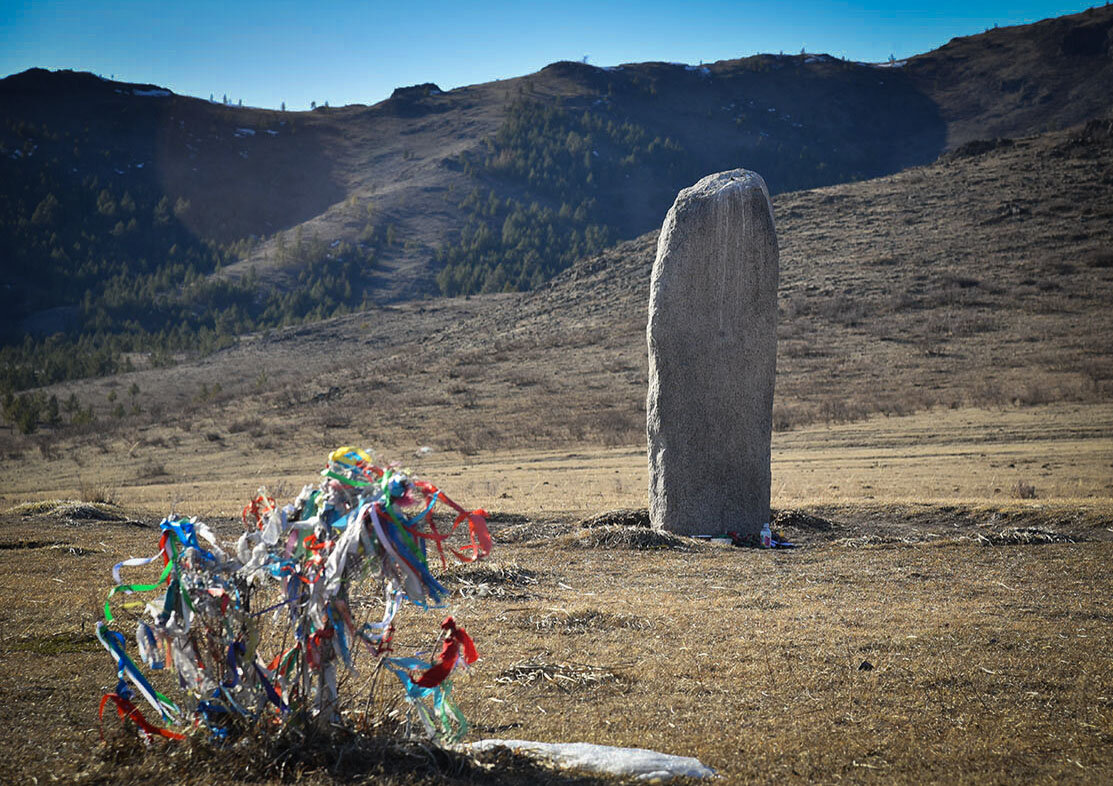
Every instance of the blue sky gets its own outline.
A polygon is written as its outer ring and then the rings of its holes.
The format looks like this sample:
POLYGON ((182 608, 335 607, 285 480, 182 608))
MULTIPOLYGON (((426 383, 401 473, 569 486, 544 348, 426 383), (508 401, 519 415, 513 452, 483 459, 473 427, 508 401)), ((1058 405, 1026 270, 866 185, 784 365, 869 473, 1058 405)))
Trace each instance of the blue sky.
POLYGON ((530 73, 553 61, 584 58, 597 66, 653 60, 694 63, 748 56, 758 52, 824 52, 856 60, 877 61, 929 51, 954 37, 1079 11, 1093 5, 1045 1, 983 2, 769 2, 693 0, 626 2, 567 0, 560 2, 421 2, 245 0, 197 1, 0 0, 0 76, 33 67, 81 69, 125 81, 156 83, 182 94, 206 97, 211 93, 256 106, 304 109, 313 101, 335 105, 380 102, 396 87, 430 81, 444 89, 530 73))

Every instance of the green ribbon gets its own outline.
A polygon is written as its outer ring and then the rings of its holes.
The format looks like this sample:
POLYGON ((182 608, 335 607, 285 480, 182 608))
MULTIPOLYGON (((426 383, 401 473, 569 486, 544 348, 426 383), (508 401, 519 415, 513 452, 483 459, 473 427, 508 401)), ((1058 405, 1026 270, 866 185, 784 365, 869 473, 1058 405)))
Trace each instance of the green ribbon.
POLYGON ((113 588, 109 593, 105 603, 104 609, 106 622, 111 623, 114 618, 110 609, 110 602, 112 597, 119 592, 144 592, 156 590, 167 579, 174 567, 174 562, 168 562, 158 580, 151 584, 141 584, 119 585, 113 588))
POLYGON ((372 482, 354 478, 340 474, 329 469, 322 472, 323 475, 330 478, 335 479, 347 485, 357 487, 364 487, 374 485, 372 482))

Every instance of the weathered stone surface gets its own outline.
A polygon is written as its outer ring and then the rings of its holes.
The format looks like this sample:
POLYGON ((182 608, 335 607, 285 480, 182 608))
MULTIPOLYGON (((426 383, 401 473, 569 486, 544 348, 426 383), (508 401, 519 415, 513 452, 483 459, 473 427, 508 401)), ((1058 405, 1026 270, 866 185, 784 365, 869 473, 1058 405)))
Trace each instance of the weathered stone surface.
POLYGON ((770 448, 776 355, 778 252, 774 221, 766 184, 758 174, 740 169, 709 176, 679 193, 663 224, 652 274, 647 334, 649 351, 649 387, 647 401, 647 429, 650 478, 649 505, 652 527, 680 534, 758 533, 769 517, 770 483, 770 448))

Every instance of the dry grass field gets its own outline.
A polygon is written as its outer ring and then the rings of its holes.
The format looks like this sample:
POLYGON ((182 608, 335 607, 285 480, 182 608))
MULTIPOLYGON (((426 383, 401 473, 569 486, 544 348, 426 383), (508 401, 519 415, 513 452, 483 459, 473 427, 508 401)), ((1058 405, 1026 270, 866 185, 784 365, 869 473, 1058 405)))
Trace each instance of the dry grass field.
MULTIPOLYGON (((999 409, 937 408, 906 416, 876 416, 849 424, 816 424, 773 435, 773 506, 787 508, 852 502, 997 505, 1024 500, 1019 487, 1032 486, 1031 506, 1100 504, 1113 498, 1113 404, 1060 404, 999 409)), ((0 505, 9 506, 37 499, 113 500, 148 516, 162 516, 171 511, 231 520, 262 485, 279 497, 295 495, 303 483, 312 482, 327 451, 362 434, 335 429, 258 449, 239 432, 210 439, 217 432, 204 426, 185 432, 168 426, 86 442, 81 438, 42 450, 25 450, 18 460, 5 461, 0 505)), ((587 517, 614 508, 645 507, 648 482, 645 446, 630 444, 610 447, 586 442, 561 451, 550 448, 499 450, 463 454, 457 451, 417 453, 411 444, 375 446, 385 459, 395 460, 492 511, 531 516, 587 517)))
MULTIPOLYGON (((985 545, 977 537, 985 522, 914 542, 906 523, 899 540, 886 541, 884 523, 870 525, 875 537, 841 538, 837 521, 831 531, 786 530, 804 544, 799 550, 767 552, 695 545, 686 550, 630 550, 618 533, 581 530, 565 518, 537 527, 518 519, 502 528, 497 562, 452 573, 452 612, 468 625, 484 657, 456 686, 464 710, 474 723, 473 735, 641 746, 698 757, 732 782, 1104 782, 1113 774, 1113 696, 1107 564, 1113 547, 1104 539, 1071 543, 985 545)), ((3 778, 91 782, 212 781, 228 764, 130 744, 101 747, 94 710, 99 694, 114 682, 113 668, 90 634, 111 564, 154 540, 154 531, 118 522, 72 523, 60 518, 7 516, 3 520, 4 657, 3 724, 8 731, 3 778)), ((1112 520, 1106 510, 1070 532, 1081 540, 1112 520)), ((894 509, 845 507, 838 520, 892 514, 894 509)), ((428 631, 435 621, 403 619, 402 630, 428 631)), ((1000 506, 1001 521, 1025 522, 1016 506, 1000 506)), ((471 780, 433 774, 419 762, 414 773, 430 780, 471 780)), ((330 781, 328 765, 306 774, 310 781, 330 781)), ((250 780, 275 780, 260 760, 250 780)), ((415 637, 401 646, 429 647, 415 637)))
MULTIPOLYGON (((1004 410, 951 409, 778 433, 774 445, 775 528, 800 548, 764 551, 654 538, 636 514, 581 526, 582 519, 616 508, 645 506, 645 456, 637 446, 412 456, 409 464, 462 501, 491 509, 496 550, 489 562, 449 570, 450 608, 476 638, 483 658, 457 683, 456 694, 473 725, 469 740, 492 736, 637 746, 698 757, 730 782, 1103 782, 1113 777, 1113 652, 1108 565, 1113 555, 1113 498, 1110 493, 1113 405, 1065 404, 1004 410), (1018 487, 1033 485, 1036 499, 1017 499, 1018 487)), ((0 527, 0 655, 7 678, 0 683, 0 712, 9 743, 0 779, 102 783, 167 781, 205 783, 232 775, 252 782, 359 780, 354 762, 316 760, 281 773, 247 754, 213 752, 201 739, 166 750, 127 741, 107 722, 109 745, 102 744, 94 707, 115 679, 114 668, 93 637, 114 562, 154 550, 157 519, 169 510, 202 515, 227 539, 239 532, 235 512, 260 484, 287 498, 314 478, 323 453, 301 444, 282 445, 262 454, 201 436, 208 450, 155 451, 106 440, 106 453, 77 449, 48 461, 36 454, 6 465, 0 527), (89 508, 9 507, 20 501, 86 496, 115 498, 107 520, 89 520, 89 508), (161 474, 148 472, 156 454, 165 465, 161 474)), ((380 782, 586 782, 592 779, 543 773, 509 756, 481 768, 446 754, 372 771, 380 782)), ((401 619, 399 651, 427 649, 438 615, 409 608, 401 619)))
MULTIPOLYGON (((643 746, 698 757, 730 782, 1108 782, 1113 780, 1113 615, 1108 567, 1113 557, 1113 323, 1108 306, 1113 290, 1113 137, 1101 125, 1033 138, 873 181, 782 196, 776 206, 783 253, 773 477, 774 527, 801 547, 780 552, 655 538, 633 513, 587 528, 585 518, 646 505, 644 324, 652 234, 579 264, 536 293, 403 304, 251 338, 211 357, 124 375, 57 386, 97 411, 97 423, 25 436, 0 432, 0 722, 7 744, 0 781, 115 783, 376 779, 380 782, 587 782, 588 778, 543 773, 508 755, 471 765, 455 754, 393 750, 385 761, 356 746, 284 769, 247 749, 214 751, 200 740, 167 749, 99 737, 95 708, 115 670, 92 636, 116 561, 153 552, 157 521, 169 512, 201 516, 228 540, 237 535, 239 510, 261 485, 285 499, 313 481, 328 451, 344 443, 368 446, 433 481, 461 502, 491 511, 496 548, 490 563, 451 571, 452 611, 475 637, 483 657, 456 687, 474 739, 491 736, 643 746), (58 498, 115 504, 98 520, 85 508, 19 505, 58 498)), ((436 617, 409 609, 398 650, 428 649, 436 617)))

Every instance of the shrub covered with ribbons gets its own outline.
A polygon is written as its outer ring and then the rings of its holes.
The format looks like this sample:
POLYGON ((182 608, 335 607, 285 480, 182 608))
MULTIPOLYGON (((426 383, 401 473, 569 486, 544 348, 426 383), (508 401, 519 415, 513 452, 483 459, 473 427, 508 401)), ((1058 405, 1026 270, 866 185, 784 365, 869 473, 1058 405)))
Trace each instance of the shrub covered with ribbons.
POLYGON ((179 739, 191 726, 204 725, 215 738, 225 738, 251 723, 336 722, 365 697, 341 695, 337 676, 365 674, 369 691, 381 673, 397 676, 411 713, 429 737, 450 743, 462 737, 468 725, 451 698, 451 674, 479 657, 473 641, 451 616, 443 621, 434 658, 394 656, 394 616, 406 601, 428 608, 439 605, 448 593, 430 569, 430 555, 445 568, 449 557, 466 563, 486 556, 492 548, 484 511, 464 509, 434 486, 391 466, 378 466, 365 451, 345 446, 331 453, 320 484, 306 486, 292 503, 281 506, 263 491, 242 510, 243 530, 231 555, 221 549, 212 530, 201 520, 172 517, 162 520, 157 554, 117 563, 97 638, 117 664, 118 684, 101 700, 100 715, 112 703, 121 719, 133 722, 143 735, 179 739), (383 615, 374 621, 361 618, 355 592, 377 592, 383 599, 383 615), (127 583, 121 571, 161 563, 162 571, 152 583, 127 583), (125 616, 133 623, 137 657, 133 658, 120 627, 125 616), (155 686, 176 684, 180 697, 172 700, 155 686), (452 510, 451 519, 435 518, 441 507, 452 510), (172 679, 154 677, 157 672, 169 672, 172 679))

